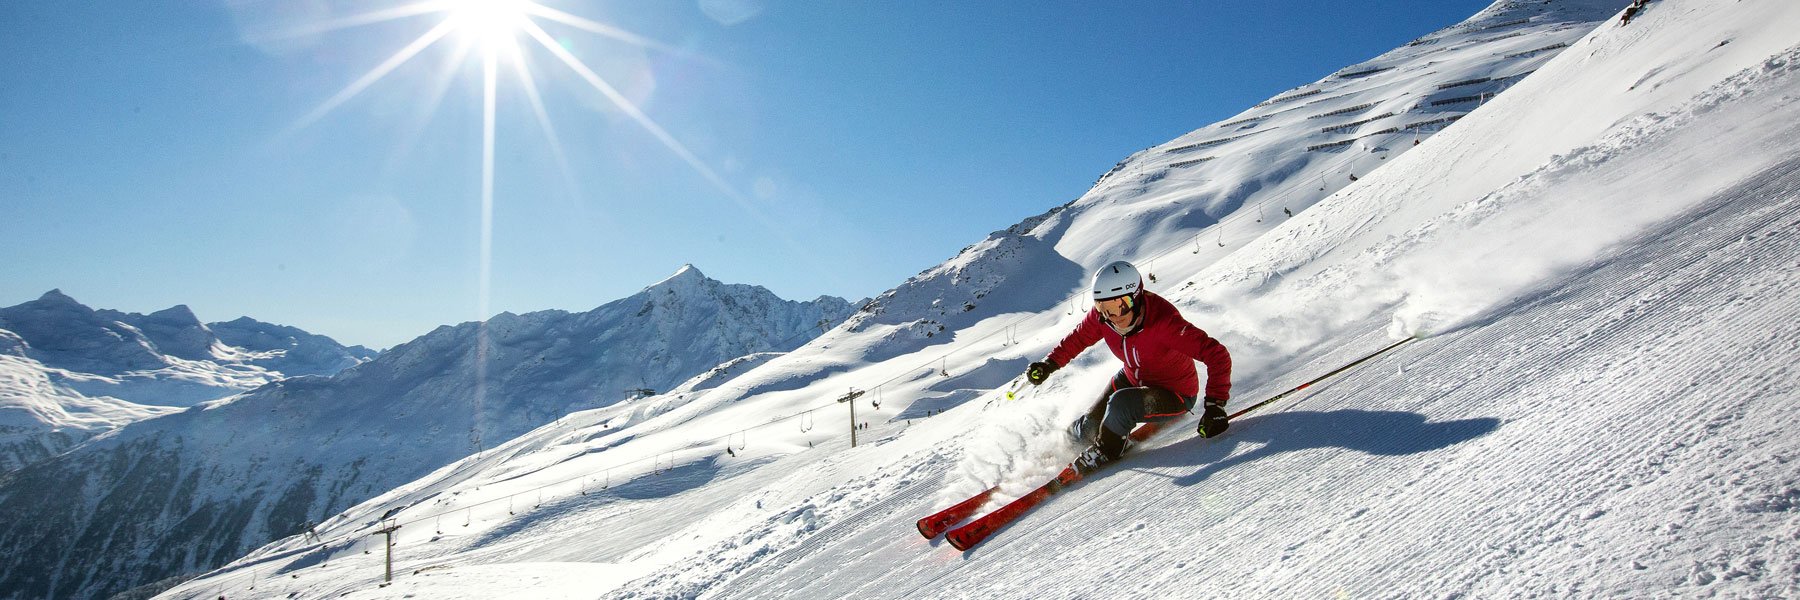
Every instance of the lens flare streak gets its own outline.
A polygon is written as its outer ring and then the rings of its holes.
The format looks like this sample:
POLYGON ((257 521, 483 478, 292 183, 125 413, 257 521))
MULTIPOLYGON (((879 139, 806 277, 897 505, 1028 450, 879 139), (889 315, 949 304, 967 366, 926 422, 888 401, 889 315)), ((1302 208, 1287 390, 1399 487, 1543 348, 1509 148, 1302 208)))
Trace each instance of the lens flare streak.
POLYGON ((541 45, 584 79, 589 85, 602 94, 618 108, 656 138, 667 148, 687 163, 716 187, 736 199, 742 201, 742 196, 720 176, 622 94, 566 49, 552 39, 547 32, 533 23, 525 25, 525 32, 538 41, 541 45))
POLYGON ((290 129, 290 133, 296 131, 314 123, 360 93, 446 36, 454 29, 449 20, 439 24, 397 52, 303 117, 290 129))
POLYGON ((527 2, 521 8, 526 14, 543 17, 552 21, 642 47, 673 54, 681 53, 679 49, 633 33, 531 2, 527 2))

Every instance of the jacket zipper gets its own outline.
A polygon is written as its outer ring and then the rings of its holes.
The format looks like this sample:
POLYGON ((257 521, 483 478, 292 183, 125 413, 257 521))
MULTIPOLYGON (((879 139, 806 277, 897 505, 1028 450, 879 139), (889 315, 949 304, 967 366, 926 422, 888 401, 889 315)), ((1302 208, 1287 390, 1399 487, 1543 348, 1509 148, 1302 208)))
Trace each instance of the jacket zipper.
POLYGON ((1131 379, 1138 384, 1142 385, 1141 372, 1141 360, 1138 355, 1136 350, 1129 342, 1129 337, 1122 337, 1121 339, 1125 352, 1126 362, 1126 366, 1132 370, 1132 375, 1131 379))

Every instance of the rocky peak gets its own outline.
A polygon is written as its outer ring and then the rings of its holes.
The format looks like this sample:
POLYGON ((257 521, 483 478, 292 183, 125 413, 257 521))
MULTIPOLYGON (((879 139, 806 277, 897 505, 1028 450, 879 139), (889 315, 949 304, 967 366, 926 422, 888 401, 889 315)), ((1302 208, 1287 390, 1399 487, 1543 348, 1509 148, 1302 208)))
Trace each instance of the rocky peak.
POLYGON ((649 286, 644 290, 649 292, 666 291, 680 293, 687 291, 695 291, 713 285, 719 285, 716 281, 710 279, 691 264, 685 264, 675 272, 675 273, 653 285, 649 286))
POLYGON ((216 358, 214 347, 219 341, 212 331, 202 323, 187 305, 178 305, 146 315, 119 314, 116 319, 137 327, 162 353, 190 360, 210 360, 216 358))
POLYGON ((65 306, 86 308, 85 306, 63 292, 59 288, 50 290, 42 295, 34 302, 44 306, 65 306))
POLYGON ((0 327, 16 333, 27 345, 26 354, 50 366, 77 371, 107 375, 136 370, 166 367, 168 362, 154 350, 145 336, 132 325, 83 305, 59 290, 53 290, 33 301, 0 309, 0 327))

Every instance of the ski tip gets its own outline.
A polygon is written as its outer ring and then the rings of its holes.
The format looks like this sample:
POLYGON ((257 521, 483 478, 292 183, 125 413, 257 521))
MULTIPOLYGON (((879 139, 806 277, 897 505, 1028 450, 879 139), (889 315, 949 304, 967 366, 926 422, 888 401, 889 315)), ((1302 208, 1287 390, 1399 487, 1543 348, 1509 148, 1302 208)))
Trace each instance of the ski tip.
POLYGON ((929 540, 936 537, 932 531, 927 526, 926 520, 922 519, 916 522, 917 529, 922 536, 929 540))

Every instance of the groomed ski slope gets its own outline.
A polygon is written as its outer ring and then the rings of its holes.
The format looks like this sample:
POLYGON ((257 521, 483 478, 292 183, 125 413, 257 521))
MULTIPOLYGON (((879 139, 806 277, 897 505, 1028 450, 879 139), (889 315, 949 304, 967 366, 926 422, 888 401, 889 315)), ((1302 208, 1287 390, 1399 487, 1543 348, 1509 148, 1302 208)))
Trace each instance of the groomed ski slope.
MULTIPOLYGON (((868 507, 713 588, 687 587, 673 574, 641 596, 718 592, 725 597, 1092 597, 1185 595, 1227 597, 1653 597, 1668 594, 1787 598, 1800 591, 1800 444, 1794 440, 1796 372, 1783 362, 1800 348, 1800 161, 1789 160, 1709 200, 1706 206, 1643 238, 1632 248, 1450 333, 1410 345, 1273 410, 1244 418, 1222 439, 1211 441, 1181 435, 1056 498, 966 556, 910 534, 910 521, 932 507, 923 491, 868 507)), ((686 571, 719 571, 726 552, 697 556, 686 571)), ((1378 327, 1343 347, 1374 347, 1388 338, 1378 327)), ((1347 355, 1295 365, 1315 373, 1347 355)))
MULTIPOLYGON (((1053 499, 967 554, 917 536, 912 521, 998 480, 1008 495, 1024 492, 1074 453, 1055 438, 1063 420, 1089 399, 1118 365, 1097 348, 1018 400, 1001 400, 992 381, 929 418, 878 420, 854 450, 839 436, 807 449, 751 438, 749 455, 682 463, 607 491, 607 502, 580 495, 518 517, 429 525, 398 547, 395 584, 380 588, 380 546, 280 542, 216 573, 172 589, 164 597, 529 597, 1084 598, 1129 595, 1266 598, 1796 597, 1800 585, 1800 393, 1800 165, 1800 5, 1774 0, 1658 0, 1626 28, 1609 21, 1469 117, 1222 258, 1177 253, 1155 266, 1162 292, 1239 356, 1233 405, 1247 405, 1408 335, 1420 340, 1240 421, 1220 440, 1194 439, 1191 420, 1136 450, 1136 455, 1053 499)), ((615 419, 624 427, 730 407, 688 405, 648 414, 581 414, 357 508, 321 529, 362 532, 386 508, 511 485, 525 490, 531 474, 572 461, 565 438, 581 434, 615 449, 633 441, 603 437, 591 424, 615 419)), ((846 366, 812 346, 752 371, 776 383, 811 364, 829 372, 912 368, 914 364, 846 366)), ((1024 343, 1037 355, 1072 321, 1057 308, 1024 343)), ((814 388, 844 387, 816 375, 814 388)))

